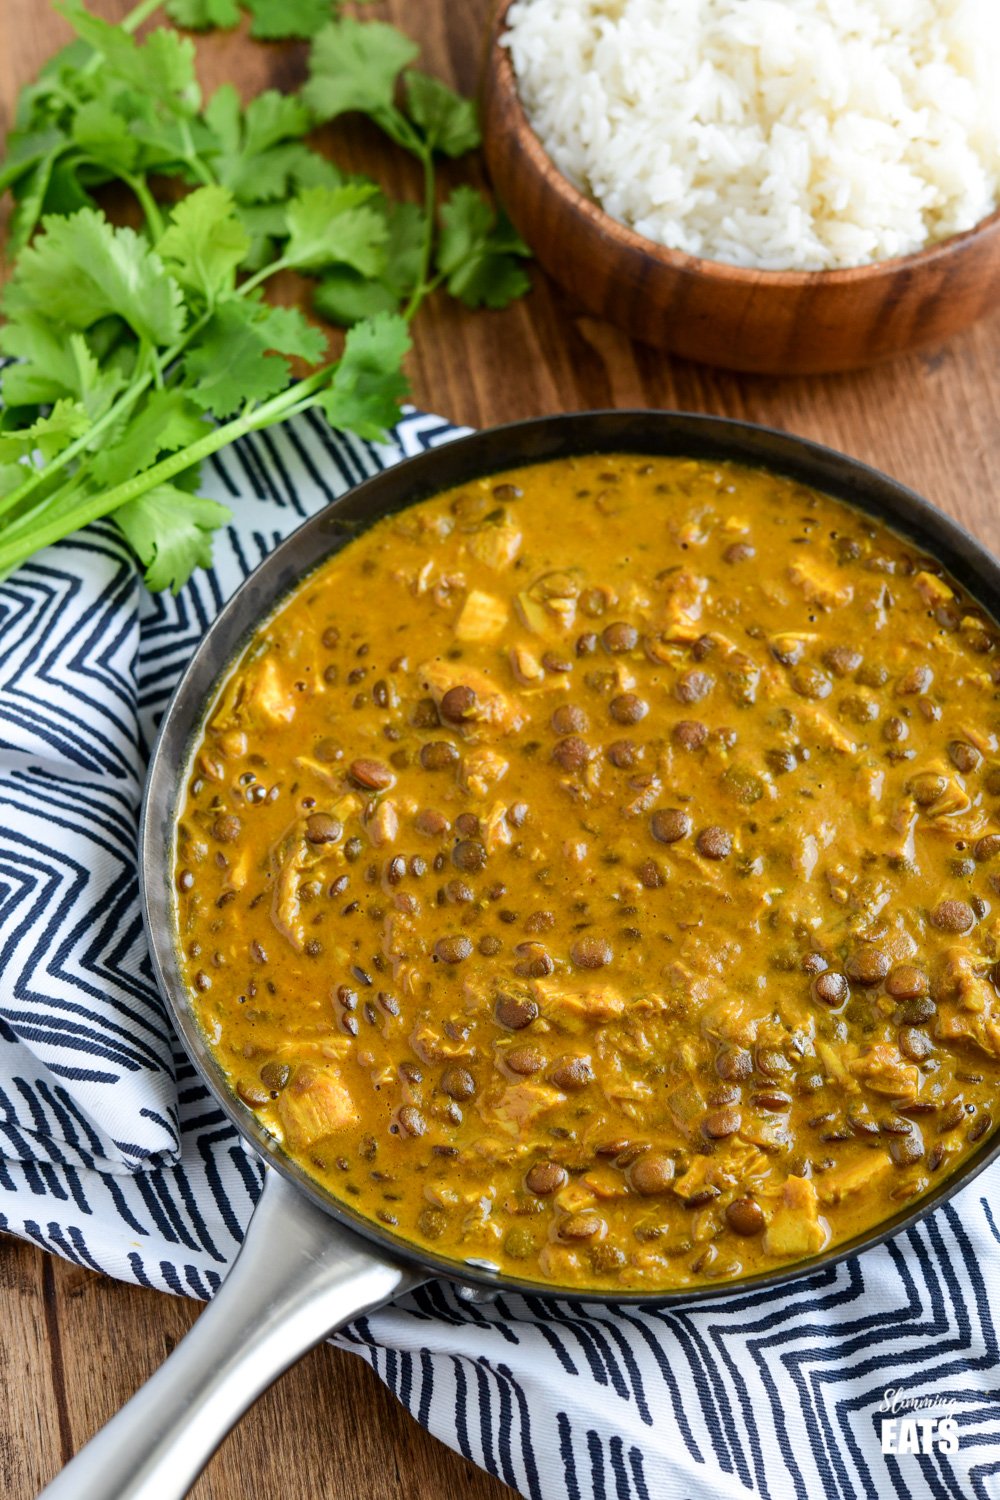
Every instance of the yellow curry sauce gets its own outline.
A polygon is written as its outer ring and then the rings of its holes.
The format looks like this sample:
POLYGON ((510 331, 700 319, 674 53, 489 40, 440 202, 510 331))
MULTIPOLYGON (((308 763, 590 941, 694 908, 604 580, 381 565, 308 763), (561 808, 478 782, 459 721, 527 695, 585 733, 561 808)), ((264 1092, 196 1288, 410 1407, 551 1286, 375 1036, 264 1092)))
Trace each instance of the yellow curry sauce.
POLYGON ((1000 1062, 995 905, 1000 884, 1000 735, 994 625, 906 541, 838 502, 771 474, 699 461, 606 455, 549 463, 466 485, 377 524, 308 578, 257 634, 216 699, 194 757, 176 841, 179 941, 199 1020, 239 1096, 305 1169, 340 1199, 417 1246, 562 1286, 652 1290, 736 1277, 801 1259, 885 1219, 954 1168, 988 1130, 1000 1062))

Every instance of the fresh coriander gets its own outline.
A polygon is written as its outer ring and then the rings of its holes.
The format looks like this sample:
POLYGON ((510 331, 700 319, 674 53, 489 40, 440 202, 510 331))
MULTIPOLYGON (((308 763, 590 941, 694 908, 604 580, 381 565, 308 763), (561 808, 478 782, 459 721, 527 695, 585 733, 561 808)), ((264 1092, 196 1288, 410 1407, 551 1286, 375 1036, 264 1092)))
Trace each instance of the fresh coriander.
POLYGON ((0 577, 40 549, 103 515, 113 517, 145 566, 150 588, 177 587, 210 557, 212 532, 228 518, 227 508, 197 495, 200 462, 238 437, 318 406, 333 424, 377 440, 393 422, 406 389, 407 323, 439 285, 469 305, 501 306, 527 289, 523 245, 504 218, 470 187, 459 188, 438 208, 435 157, 464 155, 480 141, 473 106, 442 83, 412 68, 418 48, 391 25, 340 17, 332 0, 165 0, 168 17, 192 30, 235 25, 245 8, 257 37, 312 36, 308 82, 300 94, 262 93, 244 106, 228 84, 203 101, 196 78, 194 40, 164 27, 139 42, 134 33, 163 7, 162 0, 142 0, 119 26, 90 14, 79 0, 58 0, 78 36, 22 91, 0 178, 15 200, 8 245, 14 264, 3 298, 0 351, 14 359, 3 373, 0 415, 0 577), (392 202, 375 181, 346 174, 307 142, 314 126, 351 111, 363 112, 423 166, 422 203, 392 202), (272 306, 263 297, 268 280, 286 269, 317 279, 315 309, 349 330, 339 359, 329 359, 326 335, 295 309, 272 306), (116 183, 132 194, 143 222, 136 228, 113 225, 99 203, 100 191, 116 183), (174 179, 168 203, 159 194, 163 180, 174 179), (313 368, 294 379, 293 358, 313 368))
POLYGON ((263 40, 294 38, 307 39, 315 35, 340 8, 330 0, 166 0, 166 14, 178 25, 192 30, 231 29, 238 24, 242 7, 251 15, 251 36, 263 40))

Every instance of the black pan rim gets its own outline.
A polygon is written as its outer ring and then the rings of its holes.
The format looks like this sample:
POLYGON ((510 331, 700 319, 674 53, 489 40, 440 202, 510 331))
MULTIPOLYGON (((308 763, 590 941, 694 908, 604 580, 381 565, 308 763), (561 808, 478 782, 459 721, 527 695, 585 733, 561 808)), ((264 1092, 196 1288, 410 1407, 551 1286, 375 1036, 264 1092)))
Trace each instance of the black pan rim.
POLYGON ((435 1256, 377 1226, 325 1191, 289 1157, 230 1089, 197 1024, 176 967, 169 921, 174 895, 169 875, 170 839, 181 775, 188 763, 189 748, 222 676, 230 669, 247 638, 305 577, 368 523, 452 486, 507 469, 566 456, 607 452, 669 454, 739 462, 795 478, 878 519, 947 569, 994 619, 1000 611, 1000 564, 983 544, 918 493, 871 466, 811 440, 780 430, 734 419, 684 412, 641 408, 563 413, 522 420, 451 439, 379 471, 304 521, 253 570, 218 613, 187 666, 164 712, 146 776, 139 828, 140 902, 154 977, 191 1061, 231 1123, 262 1159, 301 1189, 314 1204, 394 1261, 459 1284, 554 1302, 668 1308, 728 1298, 747 1298, 830 1272, 845 1261, 905 1233, 968 1185, 1000 1155, 1000 1129, 939 1185, 871 1230, 804 1261, 720 1284, 626 1292, 603 1288, 568 1288, 525 1280, 488 1269, 488 1263, 435 1256))

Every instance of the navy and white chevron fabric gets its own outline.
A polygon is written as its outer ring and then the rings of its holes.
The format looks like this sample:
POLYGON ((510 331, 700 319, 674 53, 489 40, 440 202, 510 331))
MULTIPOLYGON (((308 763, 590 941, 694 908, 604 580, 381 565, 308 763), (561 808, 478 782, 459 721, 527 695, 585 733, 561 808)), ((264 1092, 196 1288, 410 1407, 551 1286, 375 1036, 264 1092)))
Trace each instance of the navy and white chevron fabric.
MULTIPOLYGON (((158 716, 186 659, 225 598, 274 544, 301 520, 373 470, 457 433, 439 418, 413 413, 400 422, 391 445, 379 448, 333 435, 314 414, 229 449, 212 464, 209 492, 233 503, 234 522, 217 540, 215 566, 173 597, 147 595, 113 526, 98 524, 40 555, 0 588, 0 1228, 111 1276, 202 1299, 214 1292, 237 1250, 260 1185, 260 1172, 177 1045, 151 979, 137 905, 135 839, 144 764, 158 716)), ((918 1228, 867 1255, 774 1292, 733 1292, 720 1301, 667 1312, 502 1297, 491 1305, 467 1305, 437 1283, 358 1323, 339 1341, 359 1352, 430 1431, 532 1500, 890 1500, 1000 1500, 1000 1357, 993 1311, 1000 1298, 1000 1168, 996 1166, 918 1228), (885 1391, 938 1404, 957 1426, 958 1445, 936 1441, 927 1452, 882 1452, 882 1404, 885 1391)))

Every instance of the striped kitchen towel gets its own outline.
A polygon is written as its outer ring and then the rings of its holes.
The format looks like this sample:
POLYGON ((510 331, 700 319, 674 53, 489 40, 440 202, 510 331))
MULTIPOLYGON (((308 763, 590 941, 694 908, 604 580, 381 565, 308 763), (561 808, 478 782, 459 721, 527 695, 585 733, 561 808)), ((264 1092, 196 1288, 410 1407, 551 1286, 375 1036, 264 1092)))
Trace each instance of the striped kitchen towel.
MULTIPOLYGON (((173 597, 146 593, 116 529, 101 523, 41 554, 0 587, 0 1228, 106 1274, 180 1294, 208 1298, 225 1276, 260 1188, 260 1171, 184 1057, 152 981, 137 902, 136 825, 146 758, 159 716, 183 665, 221 604, 258 561, 299 522, 378 468, 457 434, 444 420, 412 412, 381 448, 333 434, 312 412, 276 431, 244 439, 210 464, 208 492, 232 504, 234 521, 216 540, 215 565, 173 597)), ((1000 1184, 998 1165, 917 1228, 865 1255, 772 1292, 736 1290, 715 1302, 666 1311, 506 1296, 484 1305, 463 1304, 445 1284, 432 1284, 356 1324, 338 1340, 367 1359, 421 1424, 524 1495, 558 1500, 734 1500, 738 1497, 997 1500, 1000 1495, 1000 1356, 992 1308, 1000 1305, 1000 1234, 990 1205, 1000 1184), (923 1423, 907 1422, 905 1402, 920 1401, 923 1423)))

